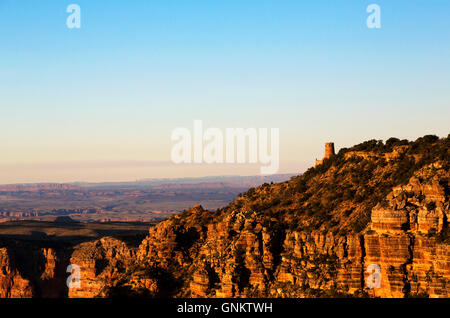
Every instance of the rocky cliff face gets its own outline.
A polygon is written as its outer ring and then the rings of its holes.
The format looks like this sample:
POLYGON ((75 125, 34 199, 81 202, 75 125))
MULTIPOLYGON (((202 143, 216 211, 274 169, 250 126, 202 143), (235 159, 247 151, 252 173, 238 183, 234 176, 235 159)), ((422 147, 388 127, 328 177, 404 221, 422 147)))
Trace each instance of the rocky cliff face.
POLYGON ((277 219, 267 220, 256 212, 235 211, 225 216, 221 221, 202 228, 196 220, 201 219, 201 215, 210 213, 197 207, 192 210, 186 225, 175 230, 172 223, 164 222, 151 230, 149 236, 140 247, 138 254, 139 260, 184 274, 178 275, 188 287, 180 292, 182 296, 203 297, 296 297, 335 296, 347 294, 386 297, 428 296, 433 297, 450 297, 450 244, 440 241, 439 234, 446 230, 449 211, 448 189, 449 173, 438 164, 421 169, 406 185, 397 187, 389 194, 383 207, 380 203, 372 211, 370 224, 362 233, 351 235, 342 235, 318 231, 309 232, 276 229, 277 219))
MULTIPOLYGON (((283 194, 283 189, 292 189, 291 183, 260 187, 256 196, 253 191, 224 210, 212 213, 196 207, 151 229, 149 237, 142 244, 138 253, 139 261, 152 266, 158 266, 174 274, 173 279, 179 281, 178 288, 173 291, 175 296, 208 297, 301 297, 342 296, 346 295, 380 297, 450 297, 450 247, 448 237, 449 199, 449 180, 448 161, 437 156, 431 159, 429 164, 423 161, 423 156, 413 153, 408 157, 402 157, 409 150, 408 146, 403 145, 386 154, 365 156, 355 161, 351 159, 360 154, 345 155, 345 161, 339 166, 330 166, 306 185, 310 188, 325 181, 329 184, 340 177, 339 184, 344 180, 351 184, 354 177, 350 172, 350 180, 341 177, 356 164, 371 168, 369 179, 363 180, 376 189, 386 188, 385 180, 396 173, 395 169, 412 171, 408 180, 401 185, 391 187, 389 191, 368 192, 368 200, 362 200, 354 206, 355 200, 340 201, 327 213, 329 219, 339 217, 339 225, 330 230, 300 215, 304 220, 302 225, 294 227, 285 224, 293 215, 281 212, 283 205, 287 210, 292 202, 283 203, 278 197, 273 198, 274 192, 283 194), (368 221, 353 227, 354 231, 347 230, 352 220, 352 213, 362 206, 370 207, 368 221), (267 197, 277 205, 269 206, 269 212, 249 208, 256 198, 267 197), (370 197, 373 193, 385 195, 373 203, 370 197)), ((307 209, 314 203, 312 195, 299 198, 296 209, 307 209)), ((264 201, 255 206, 268 206, 264 201)), ((448 143, 445 152, 448 156, 448 143)))
POLYGON ((111 282, 117 279, 132 262, 135 255, 135 249, 130 248, 122 241, 110 237, 106 237, 96 241, 79 244, 73 248, 61 247, 57 249, 49 248, 30 248, 29 244, 9 244, 8 248, 0 248, 0 298, 40 297, 45 298, 83 298, 106 297, 105 286, 111 287, 111 282), (78 276, 80 280, 80 286, 73 285, 68 289, 68 283, 75 283, 78 276), (69 265, 72 265, 72 272, 67 272, 69 265), (72 274, 72 281, 68 278, 72 274))
MULTIPOLYGON (((69 288, 68 297, 73 298, 84 298, 105 297, 105 286, 111 285, 114 279, 118 279, 126 267, 130 265, 136 252, 128 247, 125 243, 116 239, 107 237, 93 242, 84 243, 76 247, 70 259, 70 263, 80 268, 79 269, 80 287, 69 288)), ((73 269, 75 275, 77 270, 73 269)))
POLYGON ((331 297, 342 296, 367 297, 450 297, 450 237, 448 224, 450 208, 449 138, 441 140, 425 138, 410 144, 402 144, 393 148, 391 144, 365 143, 335 156, 301 176, 287 182, 251 189, 225 208, 212 212, 197 206, 167 220, 150 229, 149 234, 135 251, 118 239, 106 238, 76 246, 65 254, 51 249, 35 249, 29 267, 19 266, 14 254, 17 249, 0 249, 0 297, 49 297, 61 295, 72 297, 140 296, 157 297, 331 297), (62 265, 75 264, 80 267, 81 286, 67 290, 64 286, 68 273, 61 273, 62 265), (47 288, 50 283, 60 287, 47 288), (53 294, 44 291, 53 290, 53 294))
POLYGON ((450 210, 448 197, 449 181, 449 171, 443 167, 442 163, 438 162, 421 170, 412 177, 407 185, 395 187, 387 197, 387 201, 373 209, 371 229, 365 236, 366 261, 371 263, 384 264, 381 268, 382 287, 374 290, 374 294, 383 297, 400 297, 408 293, 414 295, 427 294, 433 297, 448 297, 450 293, 450 245, 446 242, 442 242, 442 236, 448 233, 448 222, 450 210))
POLYGON ((29 246, 19 246, 15 245, 0 249, 0 298, 15 298, 42 297, 49 298, 64 297, 65 293, 64 289, 65 285, 63 284, 64 276, 62 272, 61 261, 60 255, 56 254, 55 250, 48 248, 43 248, 34 250, 27 247, 29 246))
POLYGON ((20 274, 15 267, 14 261, 6 248, 0 248, 0 298, 28 298, 33 297, 33 289, 31 284, 29 280, 23 278, 20 274))

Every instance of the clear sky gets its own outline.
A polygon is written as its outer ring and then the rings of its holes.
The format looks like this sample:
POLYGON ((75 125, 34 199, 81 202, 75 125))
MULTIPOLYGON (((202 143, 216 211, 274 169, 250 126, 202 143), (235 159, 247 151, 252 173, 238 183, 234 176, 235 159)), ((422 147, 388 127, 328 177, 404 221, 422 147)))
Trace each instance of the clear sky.
POLYGON ((174 167, 168 163, 173 143, 169 137, 176 126, 192 129, 194 119, 202 119, 205 126, 223 129, 227 127, 280 128, 280 172, 301 172, 323 155, 323 142, 334 141, 337 149, 371 139, 386 139, 392 136, 411 139, 427 134, 445 136, 449 133, 450 103, 450 0, 343 1, 255 0, 144 0, 122 1, 80 0, 62 1, 0 0, 0 183, 131 180, 152 177, 174 177, 228 174, 254 174, 259 170, 248 166, 186 165, 174 167), (81 6, 81 29, 68 29, 66 8, 71 2, 81 6), (381 7, 381 29, 368 29, 366 7, 373 2, 381 7))

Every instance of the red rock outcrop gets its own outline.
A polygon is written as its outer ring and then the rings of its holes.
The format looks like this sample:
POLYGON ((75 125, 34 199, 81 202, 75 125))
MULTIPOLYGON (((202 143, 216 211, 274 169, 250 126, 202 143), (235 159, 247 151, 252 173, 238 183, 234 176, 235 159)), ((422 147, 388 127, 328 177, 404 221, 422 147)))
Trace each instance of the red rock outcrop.
POLYGON ((10 255, 6 248, 0 248, 0 298, 30 298, 34 296, 33 287, 30 281, 26 279, 24 279, 15 267, 14 260, 10 255))
POLYGON ((125 243, 119 240, 110 237, 106 237, 93 242, 82 243, 76 247, 70 259, 70 264, 75 265, 80 269, 80 287, 69 288, 68 296, 71 298, 83 298, 104 297, 105 287, 111 285, 112 281, 120 276, 124 272, 126 267, 131 263, 135 254, 133 250, 127 247, 125 243))

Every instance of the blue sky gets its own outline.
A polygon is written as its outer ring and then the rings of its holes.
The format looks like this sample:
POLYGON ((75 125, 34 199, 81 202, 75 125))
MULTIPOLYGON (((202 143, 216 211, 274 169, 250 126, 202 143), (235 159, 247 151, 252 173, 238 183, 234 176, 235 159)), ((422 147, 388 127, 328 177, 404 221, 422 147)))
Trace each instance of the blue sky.
MULTIPOLYGON (((95 163, 95 178, 85 163, 161 161, 170 161, 171 131, 177 127, 191 128, 195 119, 200 119, 210 127, 280 127, 281 172, 302 171, 323 155, 323 142, 334 141, 338 149, 369 139, 386 139, 392 136, 411 139, 427 134, 448 135, 450 108, 450 2, 445 0, 347 1, 252 0, 194 1, 144 0, 126 1, 26 1, 0 0, 0 115, 1 183, 36 181, 121 180, 159 176, 183 176, 236 173, 236 169, 225 170, 214 167, 182 167, 178 169, 156 170, 133 167, 100 171, 95 163), (368 15, 365 8, 373 2, 381 7, 381 29, 368 29, 365 22, 368 15), (66 8, 71 2, 81 6, 81 29, 68 29, 66 8), (60 163, 74 163, 74 168, 61 170, 60 163), (35 168, 42 163, 46 168, 35 168)), ((249 174, 253 171, 242 168, 238 173, 249 174)))

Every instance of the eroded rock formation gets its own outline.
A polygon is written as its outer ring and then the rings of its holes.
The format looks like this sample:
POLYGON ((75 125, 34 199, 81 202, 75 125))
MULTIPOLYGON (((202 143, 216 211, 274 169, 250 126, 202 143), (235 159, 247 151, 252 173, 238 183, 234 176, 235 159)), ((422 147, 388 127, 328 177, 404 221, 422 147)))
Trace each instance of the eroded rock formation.
POLYGON ((365 297, 450 297, 449 180, 449 139, 424 138, 410 145, 391 147, 395 140, 385 146, 378 143, 364 143, 353 150, 337 154, 303 175, 287 182, 251 189, 225 208, 212 212, 196 206, 152 227, 138 248, 134 249, 117 239, 107 238, 81 244, 68 251, 59 251, 49 248, 38 248, 26 253, 19 253, 20 248, 0 248, 0 297, 99 297, 122 296, 173 297, 328 297, 344 296, 365 297), (65 268, 69 263, 80 266, 81 287, 67 289, 65 268), (378 150, 388 146, 389 152, 378 150), (369 146, 375 150, 362 150, 369 146))
POLYGON ((11 256, 6 248, 0 248, 0 298, 28 298, 33 297, 33 287, 29 280, 23 278, 16 268, 13 257, 11 256))

